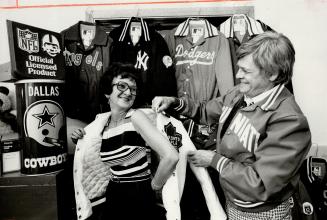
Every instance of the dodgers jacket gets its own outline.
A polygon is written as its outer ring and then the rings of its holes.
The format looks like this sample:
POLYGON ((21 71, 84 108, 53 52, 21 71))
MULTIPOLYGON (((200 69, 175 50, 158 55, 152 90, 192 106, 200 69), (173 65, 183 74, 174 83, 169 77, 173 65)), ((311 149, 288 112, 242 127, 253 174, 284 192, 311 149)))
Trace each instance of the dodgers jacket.
POLYGON ((176 74, 178 93, 178 97, 187 97, 199 102, 204 102, 224 94, 234 86, 232 66, 230 52, 228 42, 224 35, 205 19, 201 19, 202 23, 203 35, 197 42, 193 43, 191 32, 191 27, 190 22, 194 19, 188 18, 187 20, 169 32, 165 37, 176 67, 176 74))
POLYGON ((309 128, 308 122, 295 101, 294 96, 282 85, 277 85, 269 96, 261 102, 242 108, 238 110, 227 128, 226 132, 222 136, 221 131, 226 119, 233 107, 242 97, 237 87, 230 91, 227 95, 211 100, 205 104, 191 102, 191 100, 184 98, 180 99, 180 104, 175 109, 195 119, 208 124, 219 122, 217 137, 216 154, 210 165, 220 173, 220 183, 225 192, 226 197, 237 209, 245 211, 262 211, 269 210, 287 199, 293 194, 299 179, 299 169, 311 145, 311 134, 309 128))
POLYGON ((85 25, 94 26, 95 24, 81 21, 61 32, 64 48, 64 54, 66 66, 65 68, 66 72, 65 87, 65 111, 67 116, 84 121, 88 123, 92 121, 98 113, 102 112, 100 101, 99 86, 99 81, 104 72, 108 69, 110 60, 110 48, 112 40, 108 36, 104 30, 100 26, 96 26, 94 39, 92 40, 91 45, 87 48, 85 48, 82 42, 80 31, 80 25, 85 25))

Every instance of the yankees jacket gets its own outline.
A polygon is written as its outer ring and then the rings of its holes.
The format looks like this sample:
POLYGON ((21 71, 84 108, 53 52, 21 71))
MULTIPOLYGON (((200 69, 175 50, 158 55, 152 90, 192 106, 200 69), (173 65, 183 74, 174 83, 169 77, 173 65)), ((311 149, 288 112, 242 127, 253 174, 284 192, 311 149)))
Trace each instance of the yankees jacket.
POLYGON ((152 28, 148 26, 146 22, 141 18, 131 18, 126 20, 124 24, 112 30, 109 35, 113 40, 111 55, 111 62, 132 63, 135 67, 141 71, 141 78, 143 82, 142 91, 143 95, 142 96, 141 104, 146 104, 151 105, 152 99, 156 96, 176 96, 177 92, 175 75, 171 57, 166 43, 162 36, 152 28), (131 22, 141 22, 140 39, 134 46, 130 35, 131 22))
POLYGON ((188 18, 187 20, 169 32, 165 37, 176 67, 176 74, 178 93, 178 97, 185 97, 190 98, 198 102, 204 102, 224 94, 233 87, 233 73, 230 52, 228 42, 224 35, 215 27, 209 23, 205 18, 201 20, 203 23, 198 30, 203 30, 203 35, 197 42, 193 43, 193 39, 191 35, 191 31, 194 32, 190 23, 197 19, 188 18))
POLYGON ((82 42, 80 30, 80 25, 86 25, 93 26, 96 24, 81 21, 61 32, 64 48, 64 54, 66 66, 65 69, 66 73, 65 86, 65 111, 67 116, 73 118, 81 120, 88 123, 92 121, 98 113, 102 112, 101 110, 99 88, 99 81, 104 72, 108 69, 110 60, 109 52, 112 40, 108 36, 104 30, 100 26, 96 26, 95 36, 88 48, 85 48, 82 42))
POLYGON ((219 122, 217 137, 216 154, 211 162, 211 166, 217 170, 220 174, 220 182, 227 198, 237 209, 251 212, 266 211, 289 199, 294 192, 299 180, 299 169, 311 145, 311 135, 306 117, 302 113, 293 96, 285 86, 280 84, 274 87, 270 95, 263 100, 250 106, 238 109, 227 128, 224 134, 221 133, 227 117, 236 103, 244 96, 239 92, 238 87, 233 88, 227 95, 209 101, 205 104, 201 103, 195 103, 184 97, 180 100, 179 105, 174 109, 197 120, 209 124, 219 122))

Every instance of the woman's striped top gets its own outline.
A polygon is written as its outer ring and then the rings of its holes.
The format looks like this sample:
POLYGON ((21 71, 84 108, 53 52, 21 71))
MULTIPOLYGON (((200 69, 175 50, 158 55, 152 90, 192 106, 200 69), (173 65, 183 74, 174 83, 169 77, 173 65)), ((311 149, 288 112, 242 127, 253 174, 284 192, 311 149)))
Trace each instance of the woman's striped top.
POLYGON ((141 135, 136 132, 134 127, 131 121, 130 114, 127 114, 125 118, 125 123, 114 128, 106 129, 103 133, 103 137, 100 155, 103 162, 110 166, 110 169, 113 181, 122 182, 131 182, 145 180, 150 178, 151 173, 149 164, 147 158, 147 150, 145 142, 141 136, 141 135))

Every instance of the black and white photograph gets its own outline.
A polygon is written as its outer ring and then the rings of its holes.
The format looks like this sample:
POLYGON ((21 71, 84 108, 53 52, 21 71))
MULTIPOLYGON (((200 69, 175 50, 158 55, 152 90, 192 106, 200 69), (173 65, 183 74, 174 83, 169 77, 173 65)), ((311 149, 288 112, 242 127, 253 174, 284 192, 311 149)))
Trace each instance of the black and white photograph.
POLYGON ((327 52, 326 39, 327 0, 61 0, 0 0, 0 220, 268 220, 326 220, 327 214, 327 100, 327 52))

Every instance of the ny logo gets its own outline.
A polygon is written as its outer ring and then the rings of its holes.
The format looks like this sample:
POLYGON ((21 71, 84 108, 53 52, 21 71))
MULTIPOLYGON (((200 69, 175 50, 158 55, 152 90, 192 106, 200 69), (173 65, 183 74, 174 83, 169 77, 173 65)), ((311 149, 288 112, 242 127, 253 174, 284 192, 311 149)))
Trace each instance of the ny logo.
POLYGON ((148 70, 147 69, 147 62, 149 58, 148 54, 145 51, 142 56, 142 51, 139 51, 137 55, 137 58, 136 63, 134 67, 137 69, 139 69, 143 68, 144 71, 148 70))

